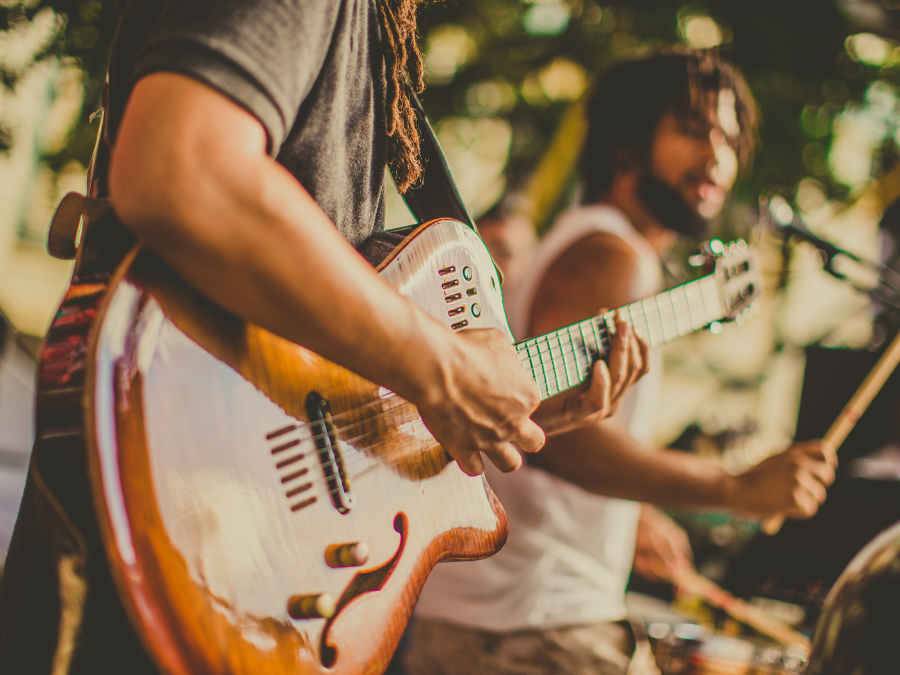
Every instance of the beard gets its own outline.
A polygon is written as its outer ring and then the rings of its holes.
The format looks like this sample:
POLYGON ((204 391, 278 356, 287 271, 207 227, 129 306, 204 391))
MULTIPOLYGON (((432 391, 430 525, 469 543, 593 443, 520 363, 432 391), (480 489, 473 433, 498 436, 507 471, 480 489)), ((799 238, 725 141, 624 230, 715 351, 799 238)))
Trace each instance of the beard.
POLYGON ((699 212, 688 204, 677 189, 645 171, 638 180, 637 189, 637 195, 643 205, 648 211, 663 227, 680 235, 700 239, 707 237, 711 232, 712 226, 709 220, 701 216, 699 212))

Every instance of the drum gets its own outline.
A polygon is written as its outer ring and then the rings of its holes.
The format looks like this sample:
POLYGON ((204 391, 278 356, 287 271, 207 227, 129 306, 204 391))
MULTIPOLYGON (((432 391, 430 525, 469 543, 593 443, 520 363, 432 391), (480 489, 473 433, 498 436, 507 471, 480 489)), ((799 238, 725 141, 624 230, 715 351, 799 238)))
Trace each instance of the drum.
POLYGON ((804 672, 806 665, 806 652, 717 633, 708 628, 692 624, 680 624, 673 627, 666 624, 652 624, 647 629, 662 675, 799 675, 804 672))
POLYGON ((838 579, 826 599, 816 627, 807 675, 873 675, 900 673, 900 641, 897 636, 900 629, 900 521, 877 536, 856 555, 838 579))

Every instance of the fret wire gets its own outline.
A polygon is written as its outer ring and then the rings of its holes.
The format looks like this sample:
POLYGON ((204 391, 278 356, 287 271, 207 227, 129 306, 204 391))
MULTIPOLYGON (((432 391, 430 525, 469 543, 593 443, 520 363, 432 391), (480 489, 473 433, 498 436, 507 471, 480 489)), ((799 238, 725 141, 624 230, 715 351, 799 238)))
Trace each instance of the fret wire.
POLYGON ((548 345, 551 361, 553 365, 554 373, 557 383, 557 387, 558 391, 564 391, 565 388, 560 380, 559 367, 559 362, 557 356, 557 351, 561 357, 562 355, 561 344, 557 347, 553 347, 553 339, 556 338, 558 344, 558 338, 555 332, 548 335, 548 345))
POLYGON ((525 350, 528 360, 528 367, 532 378, 538 385, 543 398, 543 392, 541 389, 542 382, 540 380, 539 375, 535 366, 533 351, 534 340, 530 340, 525 343, 525 350))
POLYGON ((566 328, 560 330, 566 331, 567 343, 571 347, 571 351, 575 366, 576 376, 575 382, 577 383, 581 381, 577 378, 580 373, 580 367, 579 367, 575 341, 573 339, 571 332, 571 326, 567 326, 566 328))
POLYGON ((584 325, 589 329, 590 342, 592 349, 594 358, 602 358, 602 344, 599 343, 599 337, 596 330, 595 320, 593 318, 584 325))
POLYGON ((637 311, 639 303, 632 303, 628 305, 628 310, 632 326, 639 337, 648 342, 650 338, 649 333, 649 329, 644 316, 637 311))
POLYGON ((550 394, 550 384, 548 380, 541 356, 539 342, 536 338, 529 349, 534 351, 531 357, 533 367, 534 377, 538 384, 543 386, 545 397, 549 398, 550 394), (537 363, 534 362, 537 358, 537 363))
POLYGON ((584 358, 578 346, 577 335, 572 334, 576 327, 574 326, 570 326, 568 330, 569 330, 570 339, 573 345, 573 352, 580 383, 586 379, 589 372, 589 365, 582 364, 578 357, 584 358))
POLYGON ((598 358, 604 358, 606 350, 599 328, 596 316, 590 323, 592 332, 594 337, 597 348, 597 352, 598 358))
POLYGON ((566 329, 568 342, 570 346, 571 350, 575 379, 573 385, 574 386, 583 382, 586 378, 580 358, 581 356, 580 348, 571 326, 566 329))
POLYGON ((566 356, 562 343, 559 331, 557 329, 553 334, 557 344, 557 349, 561 366, 561 370, 565 385, 565 389, 570 388, 571 384, 567 369, 566 356))
POLYGON ((544 382, 548 397, 552 395, 551 388, 551 384, 547 374, 540 342, 540 337, 535 339, 535 346, 537 362, 540 369, 540 375, 544 382))
POLYGON ((571 350, 567 348, 568 346, 568 342, 564 343, 564 338, 568 338, 568 333, 566 327, 557 331, 557 340, 560 345, 560 351, 562 355, 563 367, 567 388, 571 388, 573 385, 573 379, 571 375, 571 366, 569 357, 571 354, 571 350))
POLYGON ((646 302, 643 300, 638 303, 639 304, 647 326, 648 340, 650 347, 656 347, 659 343, 654 334, 654 327, 651 323, 650 315, 648 314, 647 309, 646 302))
POLYGON ((592 349, 584 330, 586 322, 580 322, 577 324, 581 339, 583 345, 584 345, 586 357, 589 361, 589 365, 593 363, 594 359, 594 354, 592 353, 592 349))
POLYGON ((666 343, 665 331, 663 325, 663 320, 656 295, 643 301, 647 308, 648 314, 651 318, 656 335, 654 346, 658 346, 666 343))
POLYGON ((702 299, 699 294, 699 288, 697 282, 695 281, 685 285, 685 292, 691 317, 692 328, 695 330, 699 329, 706 325, 706 318, 703 309, 702 299))
POLYGON ((699 284, 705 307, 707 323, 721 319, 724 315, 721 299, 718 290, 718 286, 714 277, 711 275, 699 280, 699 284))
POLYGON ((604 334, 603 336, 605 340, 604 347, 607 352, 611 346, 612 338, 615 334, 616 330, 615 321, 615 311, 612 312, 608 312, 602 316, 604 334))
POLYGON ((634 303, 630 303, 624 307, 627 322, 631 325, 635 334, 642 339, 644 339, 642 330, 636 321, 634 303))
POLYGON ((692 331, 689 308, 685 294, 683 284, 672 290, 671 295, 672 300, 675 311, 676 325, 679 336, 683 336, 692 331))
POLYGON ((546 335, 541 337, 541 359, 548 377, 548 385, 554 385, 555 391, 551 391, 551 395, 555 395, 560 392, 558 375, 556 369, 550 350, 549 340, 546 335), (547 360, 552 370, 553 381, 550 381, 549 376, 550 374, 546 367, 547 360))
POLYGON ((678 337, 677 328, 674 313, 674 306, 671 300, 670 293, 667 291, 656 295, 656 304, 659 311, 664 342, 667 343, 678 337))
POLYGON ((553 363, 554 374, 557 384, 557 388, 558 392, 564 391, 565 387, 560 379, 559 364, 557 357, 553 350, 556 350, 561 356, 561 348, 553 346, 552 340, 556 337, 555 333, 548 335, 548 347, 552 365, 553 363))
POLYGON ((679 317, 679 310, 676 304, 676 292, 679 287, 669 290, 668 297, 672 310, 673 326, 676 338, 681 337, 683 334, 680 328, 682 321, 679 317))
POLYGON ((591 319, 591 325, 592 331, 595 336, 598 349, 598 357, 602 358, 607 354, 609 347, 611 338, 609 330, 605 325, 605 318, 602 316, 596 316, 591 319))

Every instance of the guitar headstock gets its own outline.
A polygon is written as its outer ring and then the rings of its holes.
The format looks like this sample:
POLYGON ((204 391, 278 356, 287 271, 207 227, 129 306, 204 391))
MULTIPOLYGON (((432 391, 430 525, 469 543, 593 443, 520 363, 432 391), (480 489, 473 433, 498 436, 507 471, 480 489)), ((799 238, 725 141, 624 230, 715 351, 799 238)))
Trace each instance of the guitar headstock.
POLYGON ((723 244, 720 251, 713 251, 714 273, 722 304, 724 319, 741 323, 751 317, 758 309, 756 302, 761 293, 761 282, 755 254, 744 240, 736 240, 728 244, 723 244))

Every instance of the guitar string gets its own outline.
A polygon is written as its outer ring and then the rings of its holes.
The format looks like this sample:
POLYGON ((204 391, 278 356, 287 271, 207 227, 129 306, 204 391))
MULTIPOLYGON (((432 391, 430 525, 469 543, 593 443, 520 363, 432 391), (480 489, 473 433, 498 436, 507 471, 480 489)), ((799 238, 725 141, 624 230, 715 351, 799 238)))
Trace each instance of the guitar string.
MULTIPOLYGON (((376 431, 370 429, 358 435, 347 437, 348 432, 355 427, 370 426, 387 415, 398 415, 404 412, 411 413, 411 422, 420 421, 423 427, 428 429, 415 406, 392 391, 390 395, 360 407, 338 414, 343 417, 351 414, 358 415, 362 410, 395 398, 399 403, 395 402, 387 409, 379 413, 365 417, 349 424, 333 426, 330 432, 336 435, 342 443, 353 448, 358 457, 353 458, 342 458, 342 465, 347 472, 364 462, 374 462, 378 460, 368 453, 385 444, 387 440, 382 440, 368 446, 358 447, 353 444, 376 431)), ((310 433, 306 440, 314 445, 315 451, 318 455, 318 441, 325 440, 329 441, 329 431, 317 433, 310 433)), ((409 462, 414 458, 408 457, 380 463, 385 466, 392 467, 409 462)), ((567 357, 575 353, 574 349, 565 353, 567 357)), ((301 422, 307 429, 313 425, 301 422)), ((438 447, 436 440, 429 448, 438 447)), ((392 452, 397 453, 395 444, 392 452)), ((549 389, 546 383, 544 389, 549 389)), ((338 416, 332 416, 333 421, 338 416)))
MULTIPOLYGON (((603 350, 590 349, 586 341, 575 339, 565 333, 561 335, 548 334, 519 343, 520 363, 527 372, 529 369, 538 386, 546 390, 548 397, 562 393, 583 383, 597 359, 604 357, 609 348, 605 343, 609 341, 603 326, 599 326, 601 333, 599 340, 603 345, 603 350), (566 388, 561 388, 553 380, 559 380, 559 374, 565 378, 566 388), (579 379, 573 383, 568 376, 568 372, 576 372, 579 379), (550 345, 551 340, 565 338, 565 342, 560 339, 560 345, 550 345), (531 348, 539 349, 538 354, 532 355, 527 351, 531 348), (584 358, 586 367, 582 367, 578 359, 579 355, 584 358), (541 344, 548 344, 548 349, 540 351, 541 344), (550 356, 549 360, 542 360, 542 356, 550 356)), ((363 405, 332 415, 332 421, 340 421, 349 416, 357 416, 367 408, 373 407, 390 398, 402 399, 392 391, 389 397, 384 396, 363 405)), ((392 414, 397 411, 393 408, 342 426, 333 427, 335 432, 345 432, 355 426, 375 422, 381 417, 392 414)), ((312 436, 313 441, 324 438, 325 434, 312 436)), ((670 341, 664 338, 662 342, 670 341)))
MULTIPOLYGON (((585 380, 594 362, 609 352, 609 337, 612 333, 608 322, 619 310, 612 310, 603 315, 515 345, 520 357, 520 362, 526 370, 531 370, 532 376, 540 387, 539 375, 543 375, 543 383, 549 398, 551 381, 543 356, 550 356, 549 363, 558 394, 573 388, 585 380), (568 380, 569 366, 573 365, 580 379, 582 370, 578 360, 578 354, 582 354, 588 366, 583 379, 578 380, 574 385, 568 380), (590 349, 584 332, 585 327, 589 328, 603 349, 590 349), (568 388, 560 390, 558 364, 559 357, 568 388), (571 331, 577 327, 583 339, 573 338, 571 331), (573 356, 574 365, 568 362, 568 356, 573 356), (537 358, 541 373, 534 366, 537 358), (536 355, 531 354, 532 347, 538 350, 536 355), (542 344, 547 346, 546 351, 541 351, 542 344), (551 345, 555 338, 557 346, 551 345)), ((334 427, 333 431, 343 443, 354 450, 356 458, 341 457, 341 464, 349 479, 357 478, 378 465, 392 467, 408 462, 413 458, 401 458, 384 463, 366 453, 386 444, 386 440, 360 448, 354 447, 353 442, 364 438, 369 432, 350 438, 342 438, 351 428, 365 424, 371 424, 379 418, 389 414, 397 414, 403 409, 416 410, 415 406, 392 391, 388 396, 380 397, 380 403, 396 398, 401 402, 377 414, 346 425, 334 427), (363 461, 370 467, 350 477, 351 470, 358 467, 363 461)), ((666 295, 673 311, 669 326, 656 299, 655 305, 658 312, 658 323, 652 327, 656 329, 662 338, 658 344, 668 343, 673 339, 682 336, 677 319, 678 310, 675 306, 674 297, 670 290, 666 295), (666 336, 668 326, 670 334, 675 333, 671 339, 666 336)), ((630 323, 635 330, 639 327, 635 319, 635 309, 640 308, 647 335, 642 337, 653 343, 650 317, 644 300, 624 306, 630 323)), ((684 299, 691 328, 690 332, 710 323, 709 317, 705 316, 700 326, 695 326, 690 316, 695 308, 706 315, 702 290, 698 282, 699 297, 690 300, 685 292, 684 299)), ((379 401, 371 401, 366 405, 332 416, 332 420, 352 414, 358 415, 360 411, 377 405, 379 401)), ((318 441, 329 435, 327 431, 320 434, 310 434, 309 440, 314 443, 318 454, 318 441)), ((342 488, 328 488, 325 492, 332 496, 338 494, 342 488)), ((428 429, 417 410, 414 416, 428 429)), ((310 496, 317 496, 321 493, 317 490, 312 493, 304 493, 310 496)), ((391 443, 392 451, 396 453, 396 443, 391 443)), ((435 442, 429 449, 441 446, 435 442)), ((333 477, 340 483, 340 475, 333 477)))
MULTIPOLYGON (((389 414, 397 414, 404 410, 417 412, 411 413, 428 429, 416 410, 415 406, 392 391, 388 397, 382 397, 381 401, 396 399, 401 402, 392 406, 387 410, 346 425, 334 427, 333 431, 344 445, 353 449, 355 457, 348 457, 342 452, 341 463, 349 481, 355 480, 365 473, 379 466, 390 468, 411 462, 415 457, 403 457, 384 462, 369 453, 387 444, 388 439, 380 440, 376 443, 361 447, 355 447, 354 442, 364 438, 369 432, 350 438, 345 437, 347 432, 354 427, 372 423, 379 418, 389 414), (356 471, 360 466, 368 464, 362 471, 356 471)), ((568 364, 564 357, 576 354, 575 342, 565 344, 573 346, 571 350, 564 351, 561 346, 556 348, 563 358, 564 364, 568 364)), ((302 492, 305 498, 322 495, 322 485, 315 484, 312 492, 302 492)), ((318 455, 317 441, 326 437, 328 432, 318 434, 310 434, 308 441, 314 444, 318 455)), ((380 401, 374 401, 353 410, 347 411, 339 415, 357 414, 360 410, 377 405, 380 401)), ((341 492, 342 487, 329 488, 326 481, 324 492, 328 494, 330 499, 341 492)), ((398 452, 396 439, 392 437, 390 455, 398 452)), ((435 450, 441 446, 435 440, 433 444, 428 444, 427 449, 435 450)), ((549 373, 543 372, 546 381, 545 388, 549 389, 549 373)), ((411 440, 406 443, 421 448, 421 444, 411 440)), ((575 358, 576 369, 579 364, 575 358)), ((589 351, 584 348, 585 356, 589 351)), ((339 476, 335 476, 336 481, 340 480, 339 476)), ((540 339, 549 338, 542 335, 540 339)), ((663 342, 670 341, 664 338, 663 342)))
MULTIPOLYGON (((385 444, 387 440, 382 440, 368 446, 358 447, 353 444, 376 430, 370 430, 355 436, 347 437, 348 432, 355 427, 370 426, 384 416, 401 414, 405 411, 412 414, 412 423, 417 418, 426 429, 425 421, 421 419, 415 406, 392 391, 389 396, 383 397, 378 401, 373 401, 363 406, 332 416, 332 420, 349 415, 357 415, 361 411, 392 399, 400 401, 379 413, 365 417, 349 424, 333 426, 330 431, 336 435, 342 443, 353 448, 358 457, 341 459, 344 469, 348 472, 362 463, 377 462, 377 458, 367 454, 385 444)), ((565 363, 579 368, 577 358, 574 358, 577 345, 571 344, 572 349, 559 351, 565 363), (572 361, 565 360, 569 355, 573 357, 572 361)), ((318 441, 328 439, 329 431, 309 435, 307 440, 313 444, 318 455, 318 441)), ((414 458, 408 457, 380 463, 384 466, 391 467, 409 462, 414 458)), ((549 392, 552 383, 547 376, 551 373, 540 373, 545 376, 544 388, 549 392)), ((557 393, 573 388, 585 380, 589 371, 586 371, 584 379, 557 393)), ((590 353, 587 349, 582 349, 586 360, 590 353)), ((430 448, 438 447, 437 441, 430 448)), ((329 493, 334 493, 338 490, 328 490, 329 493)), ((394 453, 398 452, 394 444, 394 453)), ((596 356, 591 362, 596 361, 596 356)))

